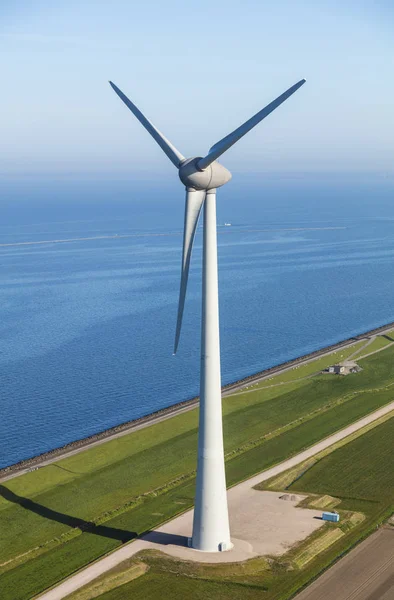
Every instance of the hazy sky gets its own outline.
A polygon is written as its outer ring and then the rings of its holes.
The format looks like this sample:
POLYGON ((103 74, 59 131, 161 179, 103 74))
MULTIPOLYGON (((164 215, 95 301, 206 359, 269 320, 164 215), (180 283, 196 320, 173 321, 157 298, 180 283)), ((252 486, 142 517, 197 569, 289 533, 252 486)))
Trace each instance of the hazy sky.
POLYGON ((24 174, 137 174, 143 177, 154 166, 157 176, 174 168, 110 88, 107 79, 112 79, 186 156, 205 154, 210 146, 304 76, 308 82, 290 99, 226 154, 221 161, 233 171, 336 172, 372 171, 394 173, 394 6, 391 0, 328 1, 266 0, 165 0, 68 0, 60 3, 52 0, 2 0, 0 7, 0 63, 2 80, 1 103, 0 173, 5 176, 24 174))

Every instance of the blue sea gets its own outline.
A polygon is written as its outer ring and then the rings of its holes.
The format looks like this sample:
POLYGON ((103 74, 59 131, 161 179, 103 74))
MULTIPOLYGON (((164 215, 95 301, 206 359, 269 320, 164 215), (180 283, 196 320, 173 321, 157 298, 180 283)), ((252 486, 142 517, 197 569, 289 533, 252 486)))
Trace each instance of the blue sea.
MULTIPOLYGON (((179 354, 172 356, 179 283, 183 216, 183 190, 176 181, 163 188, 157 184, 131 180, 26 180, 1 182, 0 263, 0 468, 197 395, 199 383, 200 310, 201 291, 201 227, 197 232, 179 354)), ((218 193, 218 238, 222 362, 222 380, 224 384, 394 320, 394 181, 384 177, 275 176, 242 177, 218 193)))

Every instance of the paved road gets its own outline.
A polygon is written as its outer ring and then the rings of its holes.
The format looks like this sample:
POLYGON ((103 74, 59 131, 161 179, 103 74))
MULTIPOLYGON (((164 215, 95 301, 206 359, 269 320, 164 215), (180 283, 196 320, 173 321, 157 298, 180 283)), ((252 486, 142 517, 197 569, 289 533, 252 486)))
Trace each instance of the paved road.
MULTIPOLYGON (((391 403, 325 439, 297 455, 235 486, 229 490, 228 494, 240 494, 245 487, 250 488, 261 482, 281 473, 311 457, 383 416, 394 410, 394 402, 391 403)), ((115 566, 148 546, 148 542, 141 539, 126 544, 108 556, 99 560, 66 580, 58 586, 40 596, 38 600, 60 600, 115 566)))
POLYGON ((394 596, 394 528, 384 527, 373 534, 337 563, 297 596, 295 600, 393 600, 394 596))

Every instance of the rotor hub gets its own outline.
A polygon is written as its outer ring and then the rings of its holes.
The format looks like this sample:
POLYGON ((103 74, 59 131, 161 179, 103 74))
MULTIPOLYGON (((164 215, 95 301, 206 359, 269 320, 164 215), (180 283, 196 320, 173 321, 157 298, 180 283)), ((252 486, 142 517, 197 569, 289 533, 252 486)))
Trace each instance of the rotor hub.
POLYGON ((232 177, 230 172, 226 168, 216 161, 212 162, 206 169, 202 170, 198 168, 198 163, 202 157, 196 157, 194 158, 186 159, 181 165, 179 169, 179 175, 180 179, 185 186, 199 190, 205 190, 214 189, 222 186, 228 182, 232 177))

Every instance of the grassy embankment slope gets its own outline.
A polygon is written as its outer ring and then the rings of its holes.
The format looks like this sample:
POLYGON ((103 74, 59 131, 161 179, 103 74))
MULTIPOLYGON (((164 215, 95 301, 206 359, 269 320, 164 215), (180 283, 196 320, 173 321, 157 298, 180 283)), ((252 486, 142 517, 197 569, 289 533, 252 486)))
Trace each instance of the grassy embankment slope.
MULTIPOLYGON (((341 516, 340 524, 328 524, 281 558, 268 561, 262 558, 254 559, 240 565, 200 565, 177 561, 154 552, 145 552, 117 568, 114 573, 108 574, 96 582, 94 587, 88 586, 71 596, 70 600, 90 600, 95 597, 104 600, 154 600, 158 595, 174 599, 187 597, 192 600, 220 598, 228 600, 258 600, 263 597, 268 600, 286 600, 312 578, 394 511, 394 475, 392 453, 392 441, 394 437, 394 416, 350 442, 331 452, 327 452, 299 477, 300 465, 292 475, 297 479, 286 488, 294 493, 309 493, 308 503, 313 504, 330 499, 341 516), (136 577, 133 581, 121 580, 126 576, 136 577), (139 574, 132 570, 140 569, 139 574)), ((262 485, 275 488, 275 480, 281 480, 282 475, 262 485)))
POLYGON ((380 350, 393 343, 394 339, 391 331, 389 334, 377 335, 370 343, 365 346, 365 348, 361 347, 360 350, 352 357, 355 361, 361 356, 367 355, 380 350))
MULTIPOLYGON (((194 475, 197 438, 197 409, 101 445, 33 472, 11 480, 0 486, 0 586, 3 600, 22 600, 40 592, 86 564, 191 506, 194 493, 194 475)), ((243 393, 238 393, 224 400, 224 421, 227 480, 231 485, 281 461, 392 400, 394 380, 394 349, 389 348, 363 361, 364 370, 356 376, 341 378, 324 375, 303 379, 313 372, 311 363, 288 372, 243 393)), ((355 348, 315 361, 314 372, 354 352, 355 348)))

